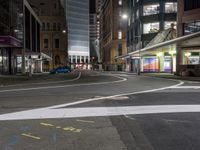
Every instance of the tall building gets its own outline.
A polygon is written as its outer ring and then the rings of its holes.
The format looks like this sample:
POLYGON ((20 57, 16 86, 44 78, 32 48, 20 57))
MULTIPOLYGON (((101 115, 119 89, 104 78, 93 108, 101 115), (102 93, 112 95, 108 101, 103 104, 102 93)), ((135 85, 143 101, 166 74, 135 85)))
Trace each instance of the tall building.
POLYGON ((39 17, 42 23, 42 26, 40 34, 41 38, 41 51, 44 58, 45 56, 43 63, 43 71, 49 71, 54 68, 61 66, 65 66, 68 65, 67 44, 67 26, 66 19, 64 11, 64 9, 61 4, 60 0, 42 0, 38 1, 34 0, 29 0, 30 3, 39 17))
POLYGON ((90 49, 89 22, 89 0, 62 0, 62 4, 64 5, 68 24, 68 49, 69 59, 72 67, 74 67, 85 68, 83 69, 89 68, 90 60, 90 49))
POLYGON ((128 3, 129 9, 128 31, 127 34, 127 42, 128 52, 136 51, 137 50, 145 47, 157 34, 159 32, 167 29, 170 28, 172 23, 176 24, 177 4, 177 0, 147 0, 149 1, 143 0, 129 0, 129 5, 128 3))
POLYGON ((93 62, 95 58, 97 58, 96 44, 97 36, 97 16, 95 12, 91 12, 93 13, 90 13, 90 52, 91 62, 93 62))
POLYGON ((101 11, 100 16, 100 25, 101 23, 100 32, 100 46, 101 54, 103 65, 104 70, 125 70, 126 62, 122 60, 118 60, 117 57, 126 54, 126 37, 127 21, 123 19, 123 14, 126 12, 127 8, 127 0, 104 0, 101 11))
POLYGON ((10 0, 4 1, 6 0, 0 0, 1 5, 0 6, 0 63, 0 74, 10 74, 30 72, 34 71, 35 72, 41 72, 42 68, 42 59, 40 51, 40 27, 41 23, 38 17, 33 10, 29 4, 26 0, 10 0))
MULTIPOLYGON (((154 38, 156 39, 160 39, 160 41, 157 40, 156 42, 161 42, 162 39, 163 39, 163 42, 170 39, 166 38, 169 36, 165 33, 170 33, 175 30, 170 30, 172 23, 176 28, 177 12, 177 0, 147 0, 149 1, 143 0, 128 0, 128 20, 127 43, 127 52, 130 53, 137 51, 149 46, 153 43, 155 44, 155 42, 151 42, 154 38), (167 36, 165 38, 159 38, 158 33, 160 33, 160 37, 163 35, 167 36), (163 33, 161 32, 165 30, 169 30, 163 33)), ((130 71, 135 72, 139 72, 142 67, 141 71, 149 72, 160 71, 160 69, 143 69, 146 62, 148 67, 149 66, 148 62, 152 60, 153 62, 158 60, 156 54, 148 54, 147 58, 142 59, 142 57, 138 59, 138 55, 137 57, 129 57, 128 60, 130 65, 129 70, 130 71)), ((162 70, 163 72, 164 70, 164 66, 162 70)), ((152 68, 156 68, 158 67, 154 67, 152 68)))
POLYGON ((100 37, 100 15, 103 2, 103 0, 96 0, 96 8, 95 6, 96 10, 96 14, 97 16, 96 19, 97 17, 96 22, 97 36, 98 40, 100 37))
POLYGON ((193 75, 200 76, 200 42, 199 44, 200 38, 200 1, 198 0, 178 0, 178 37, 188 36, 192 36, 194 37, 186 41, 180 42, 177 45, 177 74, 181 75, 185 74, 186 75, 193 75))

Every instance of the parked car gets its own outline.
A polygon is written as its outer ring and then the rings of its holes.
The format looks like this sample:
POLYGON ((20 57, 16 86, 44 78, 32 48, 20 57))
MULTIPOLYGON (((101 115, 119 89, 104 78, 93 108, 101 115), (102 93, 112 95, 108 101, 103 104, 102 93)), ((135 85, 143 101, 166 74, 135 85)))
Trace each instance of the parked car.
POLYGON ((58 67, 54 69, 53 68, 50 72, 50 74, 65 73, 68 73, 72 71, 70 67, 66 66, 62 66, 64 67, 58 67))

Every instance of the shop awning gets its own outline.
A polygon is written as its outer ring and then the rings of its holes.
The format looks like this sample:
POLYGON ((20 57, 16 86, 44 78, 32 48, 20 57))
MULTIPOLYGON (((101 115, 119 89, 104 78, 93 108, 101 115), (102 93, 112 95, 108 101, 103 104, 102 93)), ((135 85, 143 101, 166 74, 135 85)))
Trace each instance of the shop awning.
POLYGON ((20 41, 14 37, 10 36, 0 36, 0 47, 15 47, 19 48, 23 46, 22 45, 21 41, 20 41))
POLYGON ((44 53, 41 53, 42 59, 53 60, 51 59, 53 58, 48 55, 44 53))
POLYGON ((180 42, 184 42, 184 41, 199 37, 200 37, 200 32, 198 32, 188 35, 173 39, 174 40, 170 40, 157 44, 144 48, 140 50, 135 51, 128 54, 128 55, 133 56, 143 52, 146 52, 151 50, 160 48, 166 46, 176 44, 180 42))

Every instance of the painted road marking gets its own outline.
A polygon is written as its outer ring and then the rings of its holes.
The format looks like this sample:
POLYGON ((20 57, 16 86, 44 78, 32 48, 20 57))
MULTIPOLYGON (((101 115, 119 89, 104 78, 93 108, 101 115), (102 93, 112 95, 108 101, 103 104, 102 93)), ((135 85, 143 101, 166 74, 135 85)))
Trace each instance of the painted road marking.
MULTIPOLYGON (((0 119, 1 121, 10 120, 24 120, 33 119, 58 118, 71 118, 75 117, 75 116, 77 117, 80 115, 74 114, 74 116, 69 112, 69 114, 67 114, 68 110, 72 110, 70 109, 59 109, 61 108, 69 106, 73 106, 79 104, 87 103, 89 102, 103 100, 111 98, 119 97, 124 96, 141 94, 148 93, 165 90, 171 88, 184 84, 184 82, 180 81, 178 82, 180 83, 172 86, 155 89, 143 91, 141 91, 130 93, 120 94, 111 96, 95 98, 88 99, 70 103, 48 107, 37 109, 30 110, 18 112, 6 114, 0 115, 0 119)), ((90 109, 92 108, 86 108, 86 111, 90 109)), ((117 115, 125 115, 120 113, 117 115)), ((88 115, 82 115, 86 117, 88 115)), ((131 107, 135 107, 137 106, 133 106, 131 107)), ((77 109, 81 109, 83 108, 79 108, 77 109)), ((89 114, 91 114, 90 111, 89 114)), ((106 107, 105 110, 107 109, 106 107)), ((83 109, 85 109, 84 107, 83 109)), ((98 107, 97 109, 99 109, 98 107)), ((132 114, 131 112, 130 114, 132 114)))
POLYGON ((118 97, 111 98, 108 100, 120 100, 118 101, 123 100, 128 100, 130 98, 127 96, 120 96, 118 97))
POLYGON ((173 87, 173 89, 200 89, 200 86, 176 86, 178 87, 173 87))
POLYGON ((94 121, 82 120, 78 119, 75 121, 80 122, 87 123, 91 123, 92 124, 96 122, 94 121))
POLYGON ((46 123, 41 123, 39 124, 45 126, 50 127, 54 127, 54 125, 46 123))
POLYGON ((30 138, 37 140, 40 140, 42 138, 35 136, 34 136, 29 133, 29 134, 24 133, 20 135, 22 135, 22 136, 30 138))
POLYGON ((47 109, 55 109, 65 107, 72 106, 80 104, 87 103, 89 102, 102 100, 115 98, 118 97, 133 95, 143 94, 148 93, 157 92, 155 91, 160 91, 172 88, 183 85, 185 83, 182 81, 177 81, 179 82, 178 84, 167 87, 160 88, 148 90, 135 92, 129 93, 127 93, 115 95, 103 97, 92 98, 84 100, 82 100, 75 102, 64 104, 58 105, 47 107, 47 109))
POLYGON ((72 127, 66 127, 62 129, 65 131, 73 132, 77 133, 79 133, 83 130, 81 129, 79 129, 72 127))
MULTIPOLYGON (((57 126, 54 128, 59 129, 63 129, 65 131, 75 132, 78 133, 82 131, 82 129, 75 128, 73 127, 68 127, 62 128, 61 126, 57 126)), ((40 123, 40 125, 48 127, 54 127, 54 125, 53 124, 45 123, 40 123)))
POLYGON ((76 108, 56 109, 49 109, 33 110, 28 113, 21 112, 8 114, 0 116, 0 120, 2 121, 15 120, 22 120, 43 119, 53 119, 72 118, 76 118, 97 117, 106 117, 111 116, 130 115, 134 115, 151 114, 172 113, 199 113, 200 111, 200 105, 156 105, 154 106, 136 106, 116 107, 96 107, 80 108, 76 108))
POLYGON ((58 81, 46 82, 32 83, 21 84, 11 85, 7 85, 3 86, 5 85, 0 85, 0 87, 14 87, 18 86, 33 85, 43 85, 48 84, 61 83, 70 82, 74 81, 79 80, 81 76, 81 72, 79 72, 78 76, 76 78, 69 80, 58 81))
POLYGON ((70 85, 54 86, 46 86, 42 87, 26 88, 11 89, 7 90, 0 90, 0 93, 11 92, 27 91, 38 90, 54 89, 61 88, 75 87, 84 86, 90 86, 97 85, 110 84, 123 82, 128 80, 125 78, 123 78, 118 76, 110 75, 106 75, 108 76, 112 76, 117 78, 121 80, 106 82, 92 83, 74 84, 70 85))

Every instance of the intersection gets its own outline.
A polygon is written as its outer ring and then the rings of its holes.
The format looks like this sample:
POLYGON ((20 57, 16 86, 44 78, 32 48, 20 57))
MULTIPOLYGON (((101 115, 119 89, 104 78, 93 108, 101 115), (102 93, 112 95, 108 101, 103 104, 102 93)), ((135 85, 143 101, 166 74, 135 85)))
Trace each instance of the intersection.
POLYGON ((198 149, 199 129, 198 127, 200 123, 199 117, 200 107, 199 82, 181 81, 172 80, 132 75, 116 73, 82 72, 79 79, 69 82, 53 83, 37 85, 27 85, 11 87, 2 87, 0 90, 0 106, 1 104, 0 119, 1 132, 0 141, 0 147, 2 150, 11 149, 15 150, 28 149, 40 149, 51 150, 56 149, 60 150, 65 149, 80 149, 118 150, 148 149, 157 150, 161 149, 166 150, 189 149, 194 150, 198 149), (160 137, 156 137, 159 133, 160 137))

